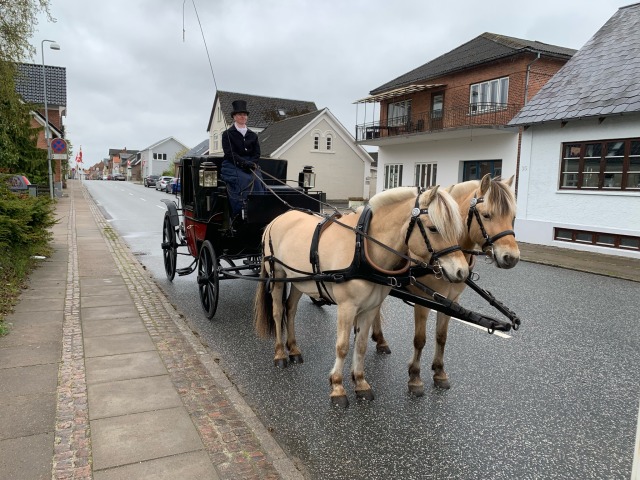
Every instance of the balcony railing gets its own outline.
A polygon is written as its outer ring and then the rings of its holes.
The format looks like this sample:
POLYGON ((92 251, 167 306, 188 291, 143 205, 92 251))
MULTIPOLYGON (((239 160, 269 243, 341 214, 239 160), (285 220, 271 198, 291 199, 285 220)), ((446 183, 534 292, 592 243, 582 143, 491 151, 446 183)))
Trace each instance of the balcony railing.
POLYGON ((417 134, 427 132, 431 132, 478 126, 504 126, 515 116, 522 106, 515 104, 478 103, 457 107, 453 107, 419 113, 412 113, 410 117, 406 116, 396 117, 383 120, 356 125, 356 141, 362 141, 402 135, 417 134))

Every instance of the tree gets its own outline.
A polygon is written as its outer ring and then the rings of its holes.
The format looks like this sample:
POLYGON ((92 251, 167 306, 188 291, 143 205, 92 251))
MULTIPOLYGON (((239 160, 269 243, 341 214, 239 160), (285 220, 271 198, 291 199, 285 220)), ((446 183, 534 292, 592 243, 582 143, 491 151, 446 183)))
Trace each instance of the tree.
POLYGON ((0 166, 0 171, 25 173, 34 183, 46 181, 47 175, 46 152, 36 147, 37 136, 39 129, 31 127, 30 118, 31 106, 23 104, 15 89, 16 63, 34 57, 35 49, 29 42, 35 30, 38 13, 43 12, 49 21, 55 21, 49 12, 49 0, 0 0, 0 166))

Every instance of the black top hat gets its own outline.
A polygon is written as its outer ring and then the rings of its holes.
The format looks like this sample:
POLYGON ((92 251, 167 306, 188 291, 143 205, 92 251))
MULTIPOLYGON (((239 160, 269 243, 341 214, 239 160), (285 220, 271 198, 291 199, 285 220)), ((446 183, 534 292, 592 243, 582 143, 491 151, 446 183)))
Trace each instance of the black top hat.
POLYGON ((242 100, 236 100, 232 102, 232 109, 231 116, 232 116, 239 113, 245 113, 249 116, 249 111, 247 110, 247 106, 246 101, 242 100))

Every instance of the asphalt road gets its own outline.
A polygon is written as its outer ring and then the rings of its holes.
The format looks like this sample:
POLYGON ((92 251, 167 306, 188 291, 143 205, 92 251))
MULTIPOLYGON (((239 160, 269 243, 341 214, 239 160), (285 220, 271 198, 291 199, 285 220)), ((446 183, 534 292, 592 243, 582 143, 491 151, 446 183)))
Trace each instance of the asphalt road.
MULTIPOLYGON (((385 334, 391 343, 392 355, 377 355, 372 342, 366 357, 365 372, 377 398, 372 402, 357 402, 351 385, 347 385, 351 406, 344 411, 330 407, 328 375, 334 360, 335 330, 335 307, 318 307, 303 299, 298 313, 297 336, 306 362, 281 370, 273 366, 273 342, 256 338, 252 325, 252 302, 256 284, 248 281, 221 282, 218 312, 211 322, 201 312, 194 274, 168 282, 164 275, 160 245, 164 206, 159 199, 172 196, 128 182, 85 182, 107 216, 189 323, 220 360, 222 366, 281 445, 313 479, 393 478, 414 479, 628 479, 631 471, 640 395, 640 331, 638 324, 640 283, 523 262, 508 272, 479 263, 480 286, 487 288, 519 315, 523 323, 521 329, 506 336, 492 335, 457 321, 451 322, 444 365, 451 378, 452 389, 445 391, 430 387, 430 364, 433 353, 433 322, 428 327, 429 340, 423 356, 423 379, 429 382, 424 397, 416 398, 407 393, 407 365, 412 349, 412 309, 395 298, 385 301, 385 334)), ((497 315, 474 293, 466 290, 461 302, 465 307, 497 315)))

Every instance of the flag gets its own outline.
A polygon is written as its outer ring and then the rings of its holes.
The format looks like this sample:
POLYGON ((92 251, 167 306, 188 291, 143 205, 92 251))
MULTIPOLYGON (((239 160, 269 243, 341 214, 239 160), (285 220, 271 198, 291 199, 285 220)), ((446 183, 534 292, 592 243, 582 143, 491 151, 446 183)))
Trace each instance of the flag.
POLYGON ((79 155, 78 153, 79 157, 79 160, 77 160, 77 163, 83 163, 82 156, 82 149, 80 145, 79 155))

